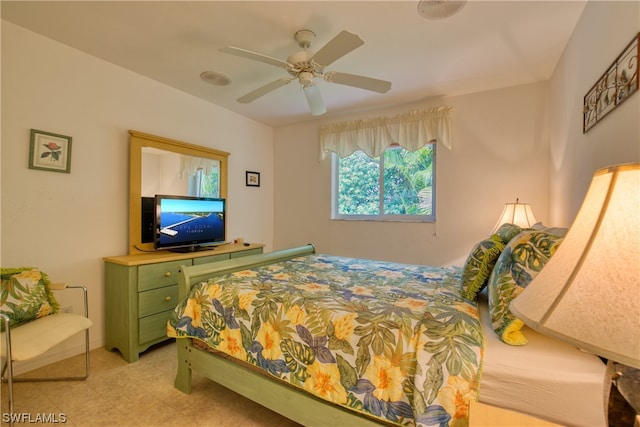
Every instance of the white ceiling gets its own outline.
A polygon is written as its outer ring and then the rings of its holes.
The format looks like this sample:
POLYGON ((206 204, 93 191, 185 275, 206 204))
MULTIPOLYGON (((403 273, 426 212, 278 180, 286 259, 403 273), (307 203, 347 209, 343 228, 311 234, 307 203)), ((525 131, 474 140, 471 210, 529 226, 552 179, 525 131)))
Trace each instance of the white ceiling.
POLYGON ((3 1, 2 5, 2 18, 90 54, 271 126, 279 126, 312 118, 303 93, 295 81, 248 104, 239 104, 236 99, 261 86, 289 74, 282 68, 218 52, 219 48, 230 45, 284 60, 292 53, 300 50, 292 36, 300 29, 311 29, 318 36, 309 50, 316 51, 344 29, 359 35, 365 44, 331 64, 327 69, 392 81, 392 89, 386 95, 318 80, 330 116, 354 110, 402 104, 437 96, 450 96, 545 80, 550 77, 585 5, 581 0, 557 1, 492 1, 470 0, 458 14, 442 20, 424 19, 417 11, 418 1, 94 1, 3 1), (204 82, 198 77, 204 70, 213 70, 229 76, 233 82, 228 86, 215 86, 204 82))

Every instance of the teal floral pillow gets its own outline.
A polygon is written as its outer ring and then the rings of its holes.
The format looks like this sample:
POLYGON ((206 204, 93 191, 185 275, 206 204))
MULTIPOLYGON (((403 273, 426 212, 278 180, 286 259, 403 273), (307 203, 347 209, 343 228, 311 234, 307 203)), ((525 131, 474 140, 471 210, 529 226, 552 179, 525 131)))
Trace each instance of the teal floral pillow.
POLYGON ((493 269, 498 257, 508 242, 522 230, 519 226, 512 224, 503 224, 491 237, 476 244, 467 258, 464 266, 461 287, 461 296, 470 300, 475 300, 477 294, 483 290, 486 286, 487 280, 493 269))
POLYGON ((522 321, 514 316, 509 309, 510 302, 520 294, 539 273, 557 249, 564 237, 542 231, 532 230, 525 230, 519 234, 507 245, 497 261, 494 269, 488 281, 489 307, 493 328, 503 342, 512 345, 525 345, 528 341, 521 330, 524 325, 522 321))
POLYGON ((542 222, 539 222, 535 224, 530 228, 537 230, 538 231, 544 231, 550 234, 553 234, 559 236, 564 236, 568 233, 568 228, 560 227, 549 227, 545 226, 542 222))
POLYGON ((520 233, 524 229, 514 224, 508 223, 501 225, 495 233, 500 237, 505 244, 509 243, 511 240, 513 238, 520 233))
POLYGON ((488 277, 491 273, 498 258, 505 246, 501 238, 496 233, 488 239, 482 241, 475 245, 468 257, 463 268, 461 292, 461 296, 469 300, 475 300, 478 293, 486 286, 488 277))
MULTIPOLYGON (((7 315, 10 320, 10 326, 13 327, 47 315, 53 314, 59 310, 59 306, 50 288, 50 283, 46 274, 34 268, 2 268, 0 272, 1 279, 0 292, 0 313, 7 315)), ((4 330, 4 321, 1 328, 4 330)))

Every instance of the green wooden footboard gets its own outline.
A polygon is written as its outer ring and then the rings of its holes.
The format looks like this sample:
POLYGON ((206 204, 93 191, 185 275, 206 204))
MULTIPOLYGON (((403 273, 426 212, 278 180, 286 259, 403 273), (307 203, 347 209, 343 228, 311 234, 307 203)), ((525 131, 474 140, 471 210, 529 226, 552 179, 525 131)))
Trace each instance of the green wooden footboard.
MULTIPOLYGON (((379 426, 380 423, 323 400, 303 391, 299 391, 239 365, 193 346, 190 338, 177 338, 178 356, 178 370, 174 387, 187 394, 191 392, 191 375, 193 370, 216 382, 257 403, 301 424, 309 426, 329 425, 336 426, 379 426)), ((268 253, 232 259, 227 261, 191 266, 182 266, 179 281, 179 295, 181 299, 187 296, 192 285, 216 276, 239 270, 265 265, 301 256, 316 253, 312 244, 301 247, 268 253)))
POLYGON ((318 398, 310 394, 280 383, 265 376, 242 367, 230 361, 200 349, 192 346, 190 338, 177 338, 179 365, 174 387, 187 394, 191 391, 191 372, 195 371, 221 385, 269 409, 305 426, 376 426, 385 425, 318 398))

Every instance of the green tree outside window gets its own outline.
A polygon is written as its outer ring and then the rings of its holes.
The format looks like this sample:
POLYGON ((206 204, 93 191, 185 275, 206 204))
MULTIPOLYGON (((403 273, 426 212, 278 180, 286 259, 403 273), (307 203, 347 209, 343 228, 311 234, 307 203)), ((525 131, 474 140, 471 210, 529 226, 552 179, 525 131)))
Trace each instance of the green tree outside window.
POLYGON ((341 219, 361 219, 427 221, 433 221, 435 217, 435 144, 428 144, 422 148, 412 152, 399 147, 389 147, 380 157, 372 158, 359 151, 345 158, 337 159, 337 200, 334 217, 341 219))

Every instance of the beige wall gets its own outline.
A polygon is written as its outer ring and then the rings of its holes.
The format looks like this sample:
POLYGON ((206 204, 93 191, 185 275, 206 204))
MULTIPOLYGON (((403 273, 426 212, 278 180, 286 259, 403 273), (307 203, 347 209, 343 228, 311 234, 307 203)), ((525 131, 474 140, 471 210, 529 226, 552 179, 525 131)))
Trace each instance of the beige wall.
MULTIPOLYGON (((87 284, 90 295, 91 339, 93 348, 104 343, 104 310, 103 257, 125 254, 128 246, 128 130, 132 129, 211 147, 229 152, 229 237, 243 236, 247 241, 266 243, 271 250, 273 235, 273 196, 272 129, 213 105, 3 21, 2 26, 2 176, 1 180, 2 266, 38 266, 54 279, 87 284), (29 132, 33 128, 73 136, 71 174, 64 174, 28 169, 29 132), (245 170, 262 171, 260 188, 245 187, 245 170)), ((62 306, 71 303, 79 309, 80 302, 61 300, 62 306)))
POLYGON ((319 251, 340 255, 435 265, 462 264, 472 245, 489 233, 506 202, 514 202, 517 197, 532 204, 536 217, 545 222, 548 216, 549 165, 548 160, 548 84, 544 82, 409 105, 283 127, 275 130, 275 247, 280 248, 312 242, 316 244, 319 251), (437 150, 437 223, 392 223, 330 220, 331 192, 331 163, 329 159, 319 160, 318 127, 322 124, 371 117, 390 117, 418 108, 429 108, 444 104, 453 106, 453 147, 451 151, 440 145, 437 150))
POLYGON ((636 93, 613 111, 587 133, 582 134, 582 113, 583 97, 608 68, 640 29, 640 1, 589 1, 557 67, 550 82, 550 138, 551 160, 550 217, 553 223, 569 225, 575 217, 595 171, 609 165, 640 161, 640 93, 636 93))
POLYGON ((491 229, 505 202, 511 202, 517 197, 532 204, 536 218, 550 225, 569 226, 576 214, 595 170, 608 165, 640 161, 640 94, 635 94, 585 135, 582 134, 582 107, 583 97, 640 28, 640 1, 589 1, 550 82, 516 87, 355 114, 343 117, 312 121, 275 130, 275 248, 314 242, 320 251, 341 255, 436 265, 461 264, 473 244, 491 229), (428 108, 443 104, 454 106, 453 127, 453 151, 439 147, 437 165, 437 222, 433 224, 416 224, 330 221, 330 161, 318 161, 318 128, 321 124, 371 117, 396 115, 414 108, 428 108))

